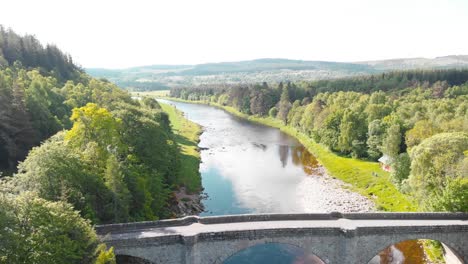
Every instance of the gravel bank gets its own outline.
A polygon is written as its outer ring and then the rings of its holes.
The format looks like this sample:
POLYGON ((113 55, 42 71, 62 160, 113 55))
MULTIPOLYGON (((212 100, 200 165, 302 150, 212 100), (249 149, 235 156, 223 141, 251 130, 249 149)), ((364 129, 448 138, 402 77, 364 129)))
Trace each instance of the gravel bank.
POLYGON ((368 198, 357 193, 353 192, 348 189, 350 185, 346 184, 339 180, 333 178, 328 175, 323 167, 321 167, 311 176, 305 177, 303 181, 298 186, 297 190, 300 195, 303 206, 306 213, 325 212, 329 212, 336 211, 345 213, 346 212, 369 212, 376 211, 374 203, 368 198))

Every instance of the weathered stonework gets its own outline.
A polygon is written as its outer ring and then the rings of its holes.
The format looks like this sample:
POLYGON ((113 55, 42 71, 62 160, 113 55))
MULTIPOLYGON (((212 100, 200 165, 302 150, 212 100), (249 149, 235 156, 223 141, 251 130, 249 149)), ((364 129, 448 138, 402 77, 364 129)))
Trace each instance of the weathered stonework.
POLYGON ((440 241, 453 250, 464 262, 468 263, 468 214, 456 213, 357 213, 350 214, 332 213, 330 214, 288 214, 244 215, 209 217, 200 217, 192 216, 173 220, 96 226, 96 229, 102 240, 115 248, 115 254, 137 257, 155 263, 177 263, 196 264, 221 263, 234 254, 248 247, 264 243, 278 243, 294 245, 318 256, 326 263, 335 264, 348 263, 365 264, 387 246, 406 240, 417 239, 431 239, 440 241))

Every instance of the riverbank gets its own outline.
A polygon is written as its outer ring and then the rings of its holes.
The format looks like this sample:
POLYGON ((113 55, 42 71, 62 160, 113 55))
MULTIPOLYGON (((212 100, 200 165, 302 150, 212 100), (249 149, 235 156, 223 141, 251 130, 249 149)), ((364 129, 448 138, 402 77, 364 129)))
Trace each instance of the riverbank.
POLYGON ((255 122, 277 128, 299 140, 318 160, 327 170, 327 174, 342 181, 348 185, 351 191, 356 192, 369 198, 376 204, 376 209, 382 211, 416 211, 416 206, 412 204, 409 198, 398 191, 391 181, 389 173, 382 170, 378 163, 354 159, 340 156, 332 152, 322 145, 317 143, 309 137, 293 128, 283 125, 281 121, 268 117, 264 117, 250 116, 242 113, 233 107, 225 106, 210 102, 184 100, 177 98, 165 97, 165 99, 189 103, 208 104, 222 109, 236 116, 255 122))
POLYGON ((304 208, 304 212, 309 213, 337 212, 348 213, 355 213, 372 212, 376 211, 375 205, 371 199, 356 192, 350 190, 350 185, 328 175, 324 167, 320 166, 313 174, 320 177, 305 177, 304 179, 299 185, 296 192, 303 195, 300 198, 304 208))
POLYGON ((190 121, 184 117, 183 113, 171 105, 160 103, 163 111, 167 113, 172 126, 173 131, 176 136, 175 140, 181 149, 181 167, 176 176, 176 184, 181 187, 174 194, 174 198, 176 203, 173 207, 173 211, 179 216, 192 215, 196 215, 203 211, 203 207, 201 193, 202 189, 201 178, 199 171, 200 159, 200 155, 198 147, 199 137, 202 132, 202 127, 195 123, 190 121))

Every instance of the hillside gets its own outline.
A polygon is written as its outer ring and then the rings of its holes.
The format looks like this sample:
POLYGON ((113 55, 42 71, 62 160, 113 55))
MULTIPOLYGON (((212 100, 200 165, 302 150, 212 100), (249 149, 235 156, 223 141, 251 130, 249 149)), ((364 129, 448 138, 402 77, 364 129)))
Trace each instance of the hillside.
POLYGON ((413 69, 417 68, 421 69, 438 68, 449 68, 468 67, 468 55, 453 55, 449 56, 437 57, 432 59, 424 58, 409 58, 395 59, 385 60, 371 61, 359 62, 357 63, 367 65, 373 67, 377 70, 398 70, 413 69))
POLYGON ((420 58, 413 58, 358 62, 352 63, 279 59, 260 59, 248 61, 212 63, 193 65, 155 65, 113 70, 96 68, 86 69, 89 74, 98 78, 105 78, 117 84, 130 90, 160 90, 175 87, 184 87, 211 84, 232 84, 265 82, 272 83, 283 81, 308 81, 373 74, 392 70, 423 69, 468 68, 468 56, 447 56, 432 59, 420 58))

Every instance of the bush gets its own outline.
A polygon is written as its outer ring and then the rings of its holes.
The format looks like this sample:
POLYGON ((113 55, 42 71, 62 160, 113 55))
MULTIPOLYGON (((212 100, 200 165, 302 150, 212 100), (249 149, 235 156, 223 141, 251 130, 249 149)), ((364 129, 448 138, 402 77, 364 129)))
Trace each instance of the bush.
POLYGON ((274 118, 276 117, 278 113, 278 109, 276 107, 272 107, 269 111, 269 116, 274 118))
POLYGON ((96 234, 89 221, 82 218, 69 204, 62 202, 49 202, 30 193, 25 193, 18 196, 6 193, 0 193, 0 242, 0 263, 44 263, 69 264, 94 263, 99 255, 102 263, 111 263, 115 258, 112 250, 106 251, 105 246, 100 245, 96 234))

